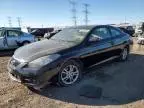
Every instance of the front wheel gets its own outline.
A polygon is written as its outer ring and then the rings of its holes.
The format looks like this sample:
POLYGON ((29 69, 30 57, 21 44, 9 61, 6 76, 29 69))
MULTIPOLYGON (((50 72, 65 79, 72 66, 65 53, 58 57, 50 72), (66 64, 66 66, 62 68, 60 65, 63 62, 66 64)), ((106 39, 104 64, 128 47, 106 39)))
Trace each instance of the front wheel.
POLYGON ((60 70, 58 77, 58 83, 62 86, 69 86, 77 82, 81 79, 81 74, 82 74, 81 70, 81 66, 76 62, 72 60, 73 61, 68 61, 68 62, 64 64, 60 70))
POLYGON ((128 59, 129 54, 129 50, 126 46, 122 51, 120 55, 120 58, 118 58, 122 61, 124 61, 128 59))

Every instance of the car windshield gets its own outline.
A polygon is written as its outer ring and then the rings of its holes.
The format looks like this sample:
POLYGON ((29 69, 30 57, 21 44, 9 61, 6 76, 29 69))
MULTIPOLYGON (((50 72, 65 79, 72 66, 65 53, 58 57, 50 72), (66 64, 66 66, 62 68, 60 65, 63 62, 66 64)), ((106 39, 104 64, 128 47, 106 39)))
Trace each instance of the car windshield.
POLYGON ((60 32, 55 35, 50 39, 55 40, 56 40, 68 42, 72 42, 79 43, 83 41, 87 34, 90 30, 91 29, 85 29, 87 28, 83 29, 71 28, 66 28, 64 29, 60 32))

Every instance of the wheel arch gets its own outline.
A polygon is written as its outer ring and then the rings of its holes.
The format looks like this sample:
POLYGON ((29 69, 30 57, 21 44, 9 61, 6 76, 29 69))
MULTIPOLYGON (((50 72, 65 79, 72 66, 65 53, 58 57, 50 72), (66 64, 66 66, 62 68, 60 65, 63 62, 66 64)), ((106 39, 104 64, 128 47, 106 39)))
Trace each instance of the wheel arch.
POLYGON ((128 44, 123 48, 128 48, 128 51, 130 51, 130 45, 128 44))
POLYGON ((80 64, 81 69, 83 70, 84 66, 83 62, 78 58, 73 58, 69 60, 73 60, 79 64, 80 64))
POLYGON ((27 43, 25 42, 30 43, 32 43, 28 40, 25 40, 21 43, 27 43))

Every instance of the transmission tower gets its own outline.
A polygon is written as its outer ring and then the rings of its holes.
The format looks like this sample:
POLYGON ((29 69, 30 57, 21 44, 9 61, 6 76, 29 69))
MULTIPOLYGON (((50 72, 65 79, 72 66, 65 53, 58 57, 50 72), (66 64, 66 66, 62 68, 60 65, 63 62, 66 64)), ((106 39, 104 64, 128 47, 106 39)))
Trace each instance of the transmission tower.
POLYGON ((89 22, 88 17, 89 13, 88 8, 90 5, 85 3, 84 5, 83 3, 84 7, 84 11, 83 11, 85 15, 85 19, 84 19, 86 27, 88 24, 88 20, 89 22))
POLYGON ((72 15, 72 21, 74 24, 74 26, 77 26, 77 13, 76 6, 76 2, 72 0, 69 0, 69 4, 70 3, 72 7, 71 11, 72 15))
POLYGON ((11 18, 9 15, 8 20, 9 27, 12 27, 12 23, 11 18))
POLYGON ((17 17, 18 26, 21 27, 21 22, 22 22, 20 17, 17 17))

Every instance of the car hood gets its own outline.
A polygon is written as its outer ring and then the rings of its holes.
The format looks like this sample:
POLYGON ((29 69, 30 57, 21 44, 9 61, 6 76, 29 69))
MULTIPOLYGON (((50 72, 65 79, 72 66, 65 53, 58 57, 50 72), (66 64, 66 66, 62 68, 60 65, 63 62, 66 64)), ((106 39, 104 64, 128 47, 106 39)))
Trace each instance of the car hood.
POLYGON ((33 43, 32 43, 28 45, 22 47, 16 50, 13 57, 18 60, 24 62, 29 62, 41 57, 51 54, 55 53, 59 53, 58 52, 71 47, 74 46, 74 43, 65 42, 61 42, 54 40, 48 40, 46 39, 41 41, 33 43))

